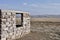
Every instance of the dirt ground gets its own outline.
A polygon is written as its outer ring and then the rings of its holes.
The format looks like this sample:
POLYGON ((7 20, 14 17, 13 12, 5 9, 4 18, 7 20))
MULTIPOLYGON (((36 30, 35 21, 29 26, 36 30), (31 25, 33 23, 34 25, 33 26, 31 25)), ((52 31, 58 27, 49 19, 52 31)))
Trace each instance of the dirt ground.
POLYGON ((49 22, 45 21, 47 22, 37 21, 31 21, 31 32, 23 37, 15 40, 60 40, 60 22, 49 22))

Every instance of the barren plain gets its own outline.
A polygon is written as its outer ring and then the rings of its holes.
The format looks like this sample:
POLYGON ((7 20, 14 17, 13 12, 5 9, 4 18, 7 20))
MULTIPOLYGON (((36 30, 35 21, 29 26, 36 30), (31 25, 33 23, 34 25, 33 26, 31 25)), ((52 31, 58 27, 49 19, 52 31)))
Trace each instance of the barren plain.
POLYGON ((30 27, 31 31, 30 33, 26 35, 21 38, 15 40, 60 40, 60 18, 31 18, 31 29, 30 27))

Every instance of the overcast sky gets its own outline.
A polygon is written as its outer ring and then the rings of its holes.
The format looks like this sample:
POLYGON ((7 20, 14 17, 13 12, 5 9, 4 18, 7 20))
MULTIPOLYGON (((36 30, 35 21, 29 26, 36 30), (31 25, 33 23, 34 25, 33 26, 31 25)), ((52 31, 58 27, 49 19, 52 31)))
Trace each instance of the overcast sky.
POLYGON ((48 14, 53 15, 60 15, 60 0, 0 0, 0 9, 10 9, 19 10, 26 11, 30 12, 31 15, 50 15, 48 14))

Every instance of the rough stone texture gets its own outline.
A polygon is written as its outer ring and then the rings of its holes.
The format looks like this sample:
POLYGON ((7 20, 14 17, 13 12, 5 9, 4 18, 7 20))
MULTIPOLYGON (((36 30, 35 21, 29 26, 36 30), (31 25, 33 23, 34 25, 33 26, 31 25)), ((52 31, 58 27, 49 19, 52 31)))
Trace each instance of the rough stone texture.
POLYGON ((11 10, 1 10, 2 13, 0 14, 2 14, 1 21, 2 19, 1 28, 2 26, 1 31, 1 40, 11 40, 19 38, 25 35, 26 33, 27 35, 30 31, 30 18, 28 12, 24 12, 11 10), (16 27, 16 13, 23 13, 23 26, 21 27, 16 27))
POLYGON ((0 40, 1 38, 1 9, 0 11, 0 40))

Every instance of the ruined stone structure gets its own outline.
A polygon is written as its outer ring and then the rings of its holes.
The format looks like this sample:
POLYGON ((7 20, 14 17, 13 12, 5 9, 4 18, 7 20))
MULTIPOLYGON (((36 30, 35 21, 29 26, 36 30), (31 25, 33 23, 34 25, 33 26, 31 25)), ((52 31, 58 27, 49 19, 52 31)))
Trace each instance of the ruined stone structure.
POLYGON ((30 31, 30 17, 28 13, 28 12, 17 11, 11 10, 0 10, 0 40, 11 40, 19 38, 25 35, 26 33, 27 35, 30 31), (17 19, 16 15, 19 16, 20 13, 21 15, 21 24, 19 24, 21 25, 17 24, 16 18, 17 19), (17 14, 18 14, 19 15, 17 15, 17 14))

